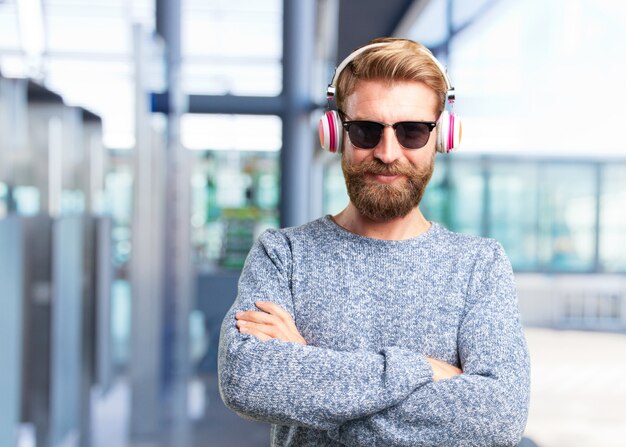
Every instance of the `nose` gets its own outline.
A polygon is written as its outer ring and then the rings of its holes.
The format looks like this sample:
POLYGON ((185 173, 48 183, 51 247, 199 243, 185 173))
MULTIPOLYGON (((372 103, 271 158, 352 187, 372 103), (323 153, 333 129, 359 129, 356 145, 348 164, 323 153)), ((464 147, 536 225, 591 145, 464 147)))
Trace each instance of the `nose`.
POLYGON ((401 157, 403 149, 397 140, 394 129, 390 126, 384 128, 379 144, 374 149, 374 157, 387 164, 392 163, 401 157))

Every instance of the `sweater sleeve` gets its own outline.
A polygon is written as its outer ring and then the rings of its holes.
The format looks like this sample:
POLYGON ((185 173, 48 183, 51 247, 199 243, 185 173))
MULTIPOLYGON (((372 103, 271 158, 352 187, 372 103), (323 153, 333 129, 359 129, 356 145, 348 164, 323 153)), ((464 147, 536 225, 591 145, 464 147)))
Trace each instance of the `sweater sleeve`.
POLYGON ((250 252, 240 278, 237 298, 222 323, 218 361, 219 386, 222 399, 227 406, 242 416, 281 425, 295 425, 324 430, 336 429, 342 423, 379 412, 404 400, 416 389, 432 380, 432 370, 424 357, 411 351, 393 347, 377 352, 343 352, 312 346, 306 346, 274 339, 264 342, 238 331, 234 315, 237 311, 254 309, 256 300, 273 301, 294 315, 291 291, 291 266, 292 258, 288 241, 279 231, 268 231, 261 236, 250 252))
POLYGON ((425 384, 399 404, 370 416, 346 423, 329 433, 332 438, 346 445, 359 446, 516 446, 522 437, 528 414, 530 378, 529 356, 520 321, 512 270, 501 246, 496 243, 477 261, 468 291, 465 314, 459 329, 458 350, 463 374, 450 379, 425 384))

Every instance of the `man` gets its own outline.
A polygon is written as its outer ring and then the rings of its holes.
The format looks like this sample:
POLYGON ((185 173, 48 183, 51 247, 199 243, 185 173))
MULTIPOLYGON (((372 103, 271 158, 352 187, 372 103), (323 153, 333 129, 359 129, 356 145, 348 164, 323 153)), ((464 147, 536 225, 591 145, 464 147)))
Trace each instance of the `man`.
POLYGON ((352 54, 337 75, 336 98, 342 141, 342 165, 351 202, 337 216, 327 216, 299 227, 266 231, 251 249, 240 279, 238 297, 224 320, 220 342, 219 369, 220 390, 225 404, 242 416, 272 423, 272 446, 514 446, 520 441, 526 422, 529 394, 529 359, 519 317, 511 266, 500 245, 494 240, 452 233, 422 216, 418 205, 433 170, 436 149, 449 83, 439 64, 422 45, 404 39, 380 39, 352 54))

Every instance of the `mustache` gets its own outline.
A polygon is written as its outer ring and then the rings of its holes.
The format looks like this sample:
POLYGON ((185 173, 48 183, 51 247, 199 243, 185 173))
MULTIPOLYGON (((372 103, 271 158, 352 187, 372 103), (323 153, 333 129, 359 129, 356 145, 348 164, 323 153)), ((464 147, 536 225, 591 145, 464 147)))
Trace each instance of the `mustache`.
POLYGON ((349 171, 353 174, 362 175, 366 174, 383 175, 393 176, 396 175, 402 175, 410 178, 420 173, 416 168, 407 164, 396 161, 390 164, 384 163, 377 159, 370 160, 365 161, 357 165, 349 166, 349 171))

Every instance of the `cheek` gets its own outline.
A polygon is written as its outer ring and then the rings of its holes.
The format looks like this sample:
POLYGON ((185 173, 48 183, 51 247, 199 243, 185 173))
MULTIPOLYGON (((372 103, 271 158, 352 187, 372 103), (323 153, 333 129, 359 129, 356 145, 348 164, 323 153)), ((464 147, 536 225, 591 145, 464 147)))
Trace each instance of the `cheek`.
POLYGON ((434 163, 434 156, 435 152, 434 147, 427 146, 415 152, 406 153, 406 157, 408 162, 413 166, 419 169, 425 169, 429 164, 434 163))
POLYGON ((354 150, 349 142, 344 140, 344 142, 342 156, 343 161, 349 164, 353 164, 355 161, 354 150))
POLYGON ((371 150, 358 150, 354 148, 348 140, 344 140, 343 150, 342 156, 345 160, 347 162, 351 164, 357 164, 367 159, 372 157, 373 151, 371 150))

